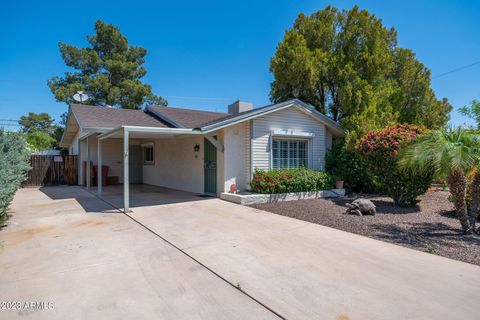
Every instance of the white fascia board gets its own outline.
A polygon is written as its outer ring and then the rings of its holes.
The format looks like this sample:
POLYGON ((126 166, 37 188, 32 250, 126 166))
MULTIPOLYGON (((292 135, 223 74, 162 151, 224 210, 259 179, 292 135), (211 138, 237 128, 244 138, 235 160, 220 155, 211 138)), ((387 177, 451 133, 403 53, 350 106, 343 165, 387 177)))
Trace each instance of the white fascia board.
POLYGON ((107 132, 113 129, 114 128, 108 127, 87 127, 82 129, 85 131, 94 132, 103 133, 107 132))
POLYGON ((71 113, 75 119, 80 128, 82 129, 83 127, 81 123, 75 113, 71 107, 70 105, 69 109, 71 113))
POLYGON ((65 125, 65 127, 61 137, 59 145, 62 147, 67 148, 68 146, 69 145, 64 145, 64 138, 67 131, 68 124, 71 117, 73 116, 73 117, 78 125, 79 129, 79 132, 82 132, 84 129, 81 124, 79 120, 73 111, 73 109, 69 106, 67 118, 65 125))
POLYGON ((123 129, 130 132, 143 132, 162 133, 183 134, 201 134, 201 132, 197 130, 185 128, 172 128, 152 127, 130 126, 122 126, 123 129))
POLYGON ((83 134, 79 135, 78 139, 81 140, 87 139, 86 138, 96 134, 98 134, 98 132, 84 132, 83 134))
POLYGON ((202 134, 200 131, 192 129, 176 128, 170 128, 152 127, 130 126, 122 126, 110 130, 102 134, 98 137, 101 141, 108 138, 116 133, 121 130, 124 131, 133 132, 156 133, 173 134, 171 135, 178 134, 184 134, 195 135, 202 134))
POLYGON ((123 127, 119 127, 112 129, 109 131, 103 133, 98 136, 99 141, 100 140, 103 140, 111 136, 121 130, 123 130, 123 127))
MULTIPOLYGON (((65 127, 63 131, 62 136, 60 140, 59 146, 62 147, 66 148, 69 146, 65 145, 64 147, 64 138, 67 131, 67 126, 72 113, 70 106, 69 109, 66 122, 65 125, 65 127)), ((80 125, 78 126, 80 127, 80 125)), ((82 129, 78 129, 80 130, 82 129)))

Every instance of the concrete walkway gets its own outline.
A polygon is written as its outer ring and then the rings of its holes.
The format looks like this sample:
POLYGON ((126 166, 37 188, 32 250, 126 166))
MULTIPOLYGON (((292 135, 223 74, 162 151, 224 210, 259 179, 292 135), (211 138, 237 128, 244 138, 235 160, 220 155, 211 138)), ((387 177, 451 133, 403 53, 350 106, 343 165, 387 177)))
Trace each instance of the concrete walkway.
MULTIPOLYGON (((144 192, 132 193, 139 206, 133 208, 132 217, 183 250, 216 273, 241 289, 236 289, 141 226, 122 214, 111 212, 109 206, 77 187, 62 188, 30 189, 19 190, 12 207, 14 216, 6 230, 0 231, 2 246, 0 253, 0 298, 4 301, 46 300, 55 302, 55 310, 30 312, 32 318, 62 318, 129 319, 134 318, 185 319, 270 319, 276 316, 247 296, 242 291, 287 319, 478 319, 478 302, 480 298, 480 267, 424 253, 309 223, 229 203, 218 199, 198 200, 192 195, 184 201, 174 201, 174 193, 168 194, 169 201, 148 205, 154 195, 144 192)), ((13 311, 11 315, 21 315, 23 311, 13 311)))

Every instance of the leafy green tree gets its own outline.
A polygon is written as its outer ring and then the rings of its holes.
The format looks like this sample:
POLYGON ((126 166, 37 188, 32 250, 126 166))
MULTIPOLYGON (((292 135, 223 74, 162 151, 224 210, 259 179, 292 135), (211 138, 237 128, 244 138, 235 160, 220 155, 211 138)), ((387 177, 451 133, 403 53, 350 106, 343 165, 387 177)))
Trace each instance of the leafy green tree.
POLYGON ((33 131, 26 134, 26 140, 28 144, 32 150, 46 150, 51 149, 55 147, 57 142, 55 138, 52 136, 40 131, 33 131))
POLYGON ((463 107, 459 109, 460 113, 461 113, 471 118, 475 121, 477 125, 477 129, 480 129, 480 101, 478 100, 474 100, 470 102, 470 105, 466 106, 463 107))
POLYGON ((431 129, 440 127, 447 123, 449 119, 449 114, 452 108, 446 97, 440 100, 436 98, 430 82, 430 70, 417 60, 414 53, 410 50, 396 47, 393 52, 394 60, 394 68, 391 74, 393 86, 393 91, 388 100, 397 116, 395 121, 402 123, 421 124, 431 129))
POLYGON ((73 95, 80 90, 87 92, 90 98, 88 103, 98 105, 108 105, 132 109, 140 108, 145 104, 167 104, 166 100, 152 93, 151 86, 140 81, 147 73, 143 65, 145 61, 145 57, 147 52, 145 48, 129 45, 127 38, 114 26, 98 20, 95 25, 95 35, 86 37, 90 47, 80 48, 64 43, 59 43, 62 57, 68 67, 73 68, 75 72, 68 72, 62 77, 54 77, 48 81, 48 85, 57 100, 69 103, 73 102, 73 95))
POLYGON ((39 131, 49 135, 53 134, 57 126, 55 125, 54 121, 50 115, 46 113, 40 113, 38 114, 33 112, 29 112, 29 114, 25 116, 21 116, 19 122, 21 126, 22 131, 26 133, 30 132, 39 131))
POLYGON ((300 13, 291 29, 287 31, 270 62, 270 69, 274 76, 270 94, 272 100, 276 102, 294 98, 298 98, 313 105, 321 112, 329 115, 348 130, 358 131, 360 135, 372 129, 379 129, 392 122, 404 122, 424 125, 430 128, 436 128, 446 124, 451 107, 447 100, 437 100, 430 86, 430 71, 418 61, 411 50, 399 48, 397 42, 397 33, 393 28, 387 29, 379 19, 365 10, 361 10, 356 6, 349 10, 340 11, 333 7, 329 6, 309 16, 300 13))
POLYGON ((45 113, 39 113, 39 114, 30 111, 28 115, 20 117, 19 123, 23 132, 26 133, 26 139, 30 147, 34 150, 41 150, 57 148, 63 132, 63 127, 57 125, 49 114, 45 113))
POLYGON ((465 234, 469 234, 479 231, 475 229, 479 213, 480 197, 480 172, 479 168, 480 150, 480 139, 473 132, 460 128, 455 129, 442 129, 431 132, 418 139, 405 149, 401 155, 400 164, 406 168, 413 169, 415 173, 421 173, 433 168, 438 177, 445 178, 448 184, 455 208, 456 213, 465 234), (470 173, 474 173, 469 183, 467 176, 470 173), (469 193, 471 200, 467 199, 469 193))

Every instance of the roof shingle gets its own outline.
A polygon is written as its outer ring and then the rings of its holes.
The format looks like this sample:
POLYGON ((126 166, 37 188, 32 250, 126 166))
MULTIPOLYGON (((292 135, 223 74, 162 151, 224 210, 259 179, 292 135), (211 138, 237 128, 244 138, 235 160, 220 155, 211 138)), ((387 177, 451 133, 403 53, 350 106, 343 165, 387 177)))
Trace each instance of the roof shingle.
POLYGON ((147 110, 152 112, 161 117, 164 117, 172 121, 178 125, 185 128, 199 128, 203 126, 208 123, 214 122, 227 117, 232 116, 228 113, 212 112, 208 111, 187 109, 170 107, 158 106, 152 106, 147 107, 147 110))
POLYGON ((157 127, 171 127, 162 121, 147 113, 142 110, 109 108, 107 107, 94 106, 77 104, 72 104, 71 109, 77 119, 80 123, 81 127, 86 128, 114 128, 122 126, 134 126, 157 127))

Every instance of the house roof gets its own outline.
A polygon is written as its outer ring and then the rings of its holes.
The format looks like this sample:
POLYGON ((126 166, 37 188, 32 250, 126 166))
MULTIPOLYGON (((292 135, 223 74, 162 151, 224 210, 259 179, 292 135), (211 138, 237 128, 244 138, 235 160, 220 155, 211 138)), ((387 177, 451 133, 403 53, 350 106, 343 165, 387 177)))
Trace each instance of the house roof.
POLYGON ((151 113, 158 117, 167 123, 175 127, 182 128, 200 128, 207 124, 214 122, 229 116, 235 116, 230 114, 226 113, 213 112, 207 111, 188 109, 169 107, 152 105, 147 107, 146 111, 151 113))
POLYGON ((156 127, 170 127, 168 124, 146 113, 142 110, 128 109, 121 109, 87 105, 75 104, 71 104, 71 111, 81 127, 85 129, 90 128, 105 128, 109 129, 121 126, 133 126, 156 127))
POLYGON ((244 121, 286 108, 293 106, 314 117, 326 125, 335 137, 344 137, 344 131, 336 122, 319 112, 313 107, 297 99, 277 103, 235 114, 158 106, 149 106, 144 110, 120 109, 86 105, 72 104, 66 129, 60 145, 65 146, 69 145, 78 130, 87 129, 87 131, 106 132, 113 131, 123 127, 141 127, 144 133, 150 128, 162 128, 168 130, 195 130, 205 134, 244 121))
POLYGON ((286 101, 265 106, 236 114, 229 114, 225 117, 216 120, 204 125, 201 129, 204 133, 207 133, 228 126, 273 112, 293 106, 298 108, 304 112, 307 113, 316 118, 327 126, 336 137, 343 137, 345 133, 338 123, 327 116, 321 113, 312 106, 296 99, 286 101))

